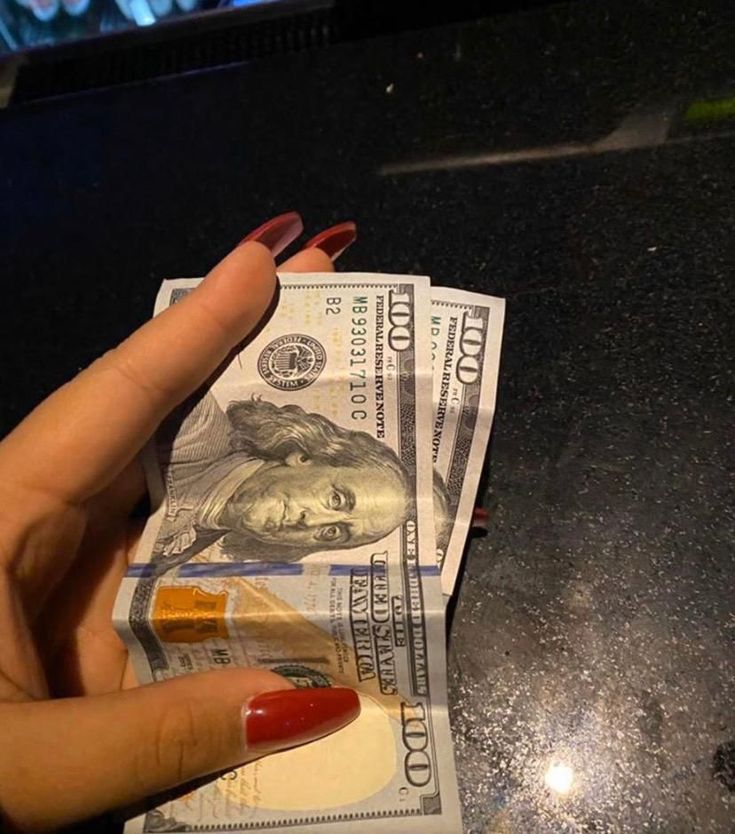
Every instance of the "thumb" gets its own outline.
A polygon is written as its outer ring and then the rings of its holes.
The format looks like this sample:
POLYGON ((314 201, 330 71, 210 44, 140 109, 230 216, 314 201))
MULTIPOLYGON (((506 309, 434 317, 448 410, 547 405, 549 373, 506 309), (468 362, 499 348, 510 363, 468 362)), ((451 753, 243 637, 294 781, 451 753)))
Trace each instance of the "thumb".
POLYGON ((0 704, 0 807, 12 826, 25 830, 48 830, 137 801, 193 779, 249 761, 272 752, 319 738, 345 725, 359 714, 358 696, 352 689, 294 689, 286 679, 265 670, 232 670, 196 674, 112 694, 50 701, 0 704))

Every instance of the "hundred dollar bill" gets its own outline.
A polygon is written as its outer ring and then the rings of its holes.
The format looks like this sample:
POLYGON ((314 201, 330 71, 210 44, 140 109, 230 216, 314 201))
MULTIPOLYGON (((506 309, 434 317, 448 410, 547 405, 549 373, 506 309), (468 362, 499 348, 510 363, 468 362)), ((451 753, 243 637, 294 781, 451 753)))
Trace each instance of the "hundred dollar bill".
MULTIPOLYGON (((394 831, 452 834, 461 830, 446 700, 443 609, 433 521, 430 301, 428 278, 329 274, 282 276, 279 302, 267 325, 226 365, 211 386, 183 405, 162 427, 148 451, 147 474, 154 510, 117 599, 113 617, 142 681, 160 680, 200 670, 255 665, 275 670, 301 686, 349 685, 360 693, 363 711, 353 724, 326 739, 240 767, 129 822, 130 832, 290 830, 313 832, 394 831)), ((156 313, 182 298, 196 286, 196 279, 165 282, 157 299, 156 313)))
POLYGON ((441 570, 441 584, 444 595, 451 595, 455 587, 481 474, 495 408, 505 304, 504 300, 486 295, 432 286, 431 323, 433 373, 433 406, 434 412, 432 446, 434 468, 439 477, 439 487, 435 486, 437 557, 441 570))

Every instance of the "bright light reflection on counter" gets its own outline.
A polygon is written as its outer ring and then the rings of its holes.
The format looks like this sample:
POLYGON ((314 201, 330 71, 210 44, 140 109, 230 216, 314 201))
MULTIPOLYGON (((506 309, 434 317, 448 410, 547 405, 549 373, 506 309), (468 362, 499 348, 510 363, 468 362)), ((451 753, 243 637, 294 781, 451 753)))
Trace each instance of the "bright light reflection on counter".
POLYGON ((574 781, 574 771, 572 767, 562 763, 553 763, 549 765, 544 776, 544 781, 547 787, 553 792, 560 795, 566 795, 570 790, 574 781))

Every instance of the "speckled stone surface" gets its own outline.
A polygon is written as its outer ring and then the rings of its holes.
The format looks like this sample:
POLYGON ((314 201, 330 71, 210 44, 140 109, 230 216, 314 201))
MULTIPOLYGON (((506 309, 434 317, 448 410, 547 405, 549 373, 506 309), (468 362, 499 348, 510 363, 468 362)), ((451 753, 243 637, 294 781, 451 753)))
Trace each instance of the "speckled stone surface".
POLYGON ((731 834, 735 829, 735 682, 732 481, 732 359, 735 202, 735 125, 725 123, 688 134, 675 124, 691 100, 735 92, 735 37, 726 24, 730 3, 612 3, 570 5, 405 35, 130 88, 101 92, 0 114, 0 244, 3 253, 2 430, 10 428, 36 401, 147 317, 158 282, 168 276, 199 274, 262 218, 299 207, 312 231, 340 219, 356 219, 361 239, 343 258, 342 268, 430 273, 438 282, 505 295, 509 304, 486 504, 492 513, 489 534, 472 542, 451 623, 449 661, 451 710, 467 834, 619 834, 731 834), (631 150, 389 176, 379 173, 385 164, 598 140, 638 111, 675 114, 670 142, 631 150), (553 792, 543 778, 554 762, 574 769, 570 793, 553 792))

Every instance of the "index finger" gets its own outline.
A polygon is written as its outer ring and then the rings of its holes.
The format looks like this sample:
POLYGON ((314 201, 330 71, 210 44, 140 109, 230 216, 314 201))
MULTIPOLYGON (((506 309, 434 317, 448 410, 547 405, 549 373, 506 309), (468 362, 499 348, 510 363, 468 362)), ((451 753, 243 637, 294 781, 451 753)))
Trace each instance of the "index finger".
POLYGON ((243 243, 222 261, 192 293, 148 322, 112 351, 107 353, 37 407, 0 445, 0 482, 14 483, 50 493, 69 503, 81 503, 106 486, 132 459, 168 413, 207 380, 234 347, 251 332, 268 308, 276 288, 275 265, 270 251, 258 242, 243 243))

